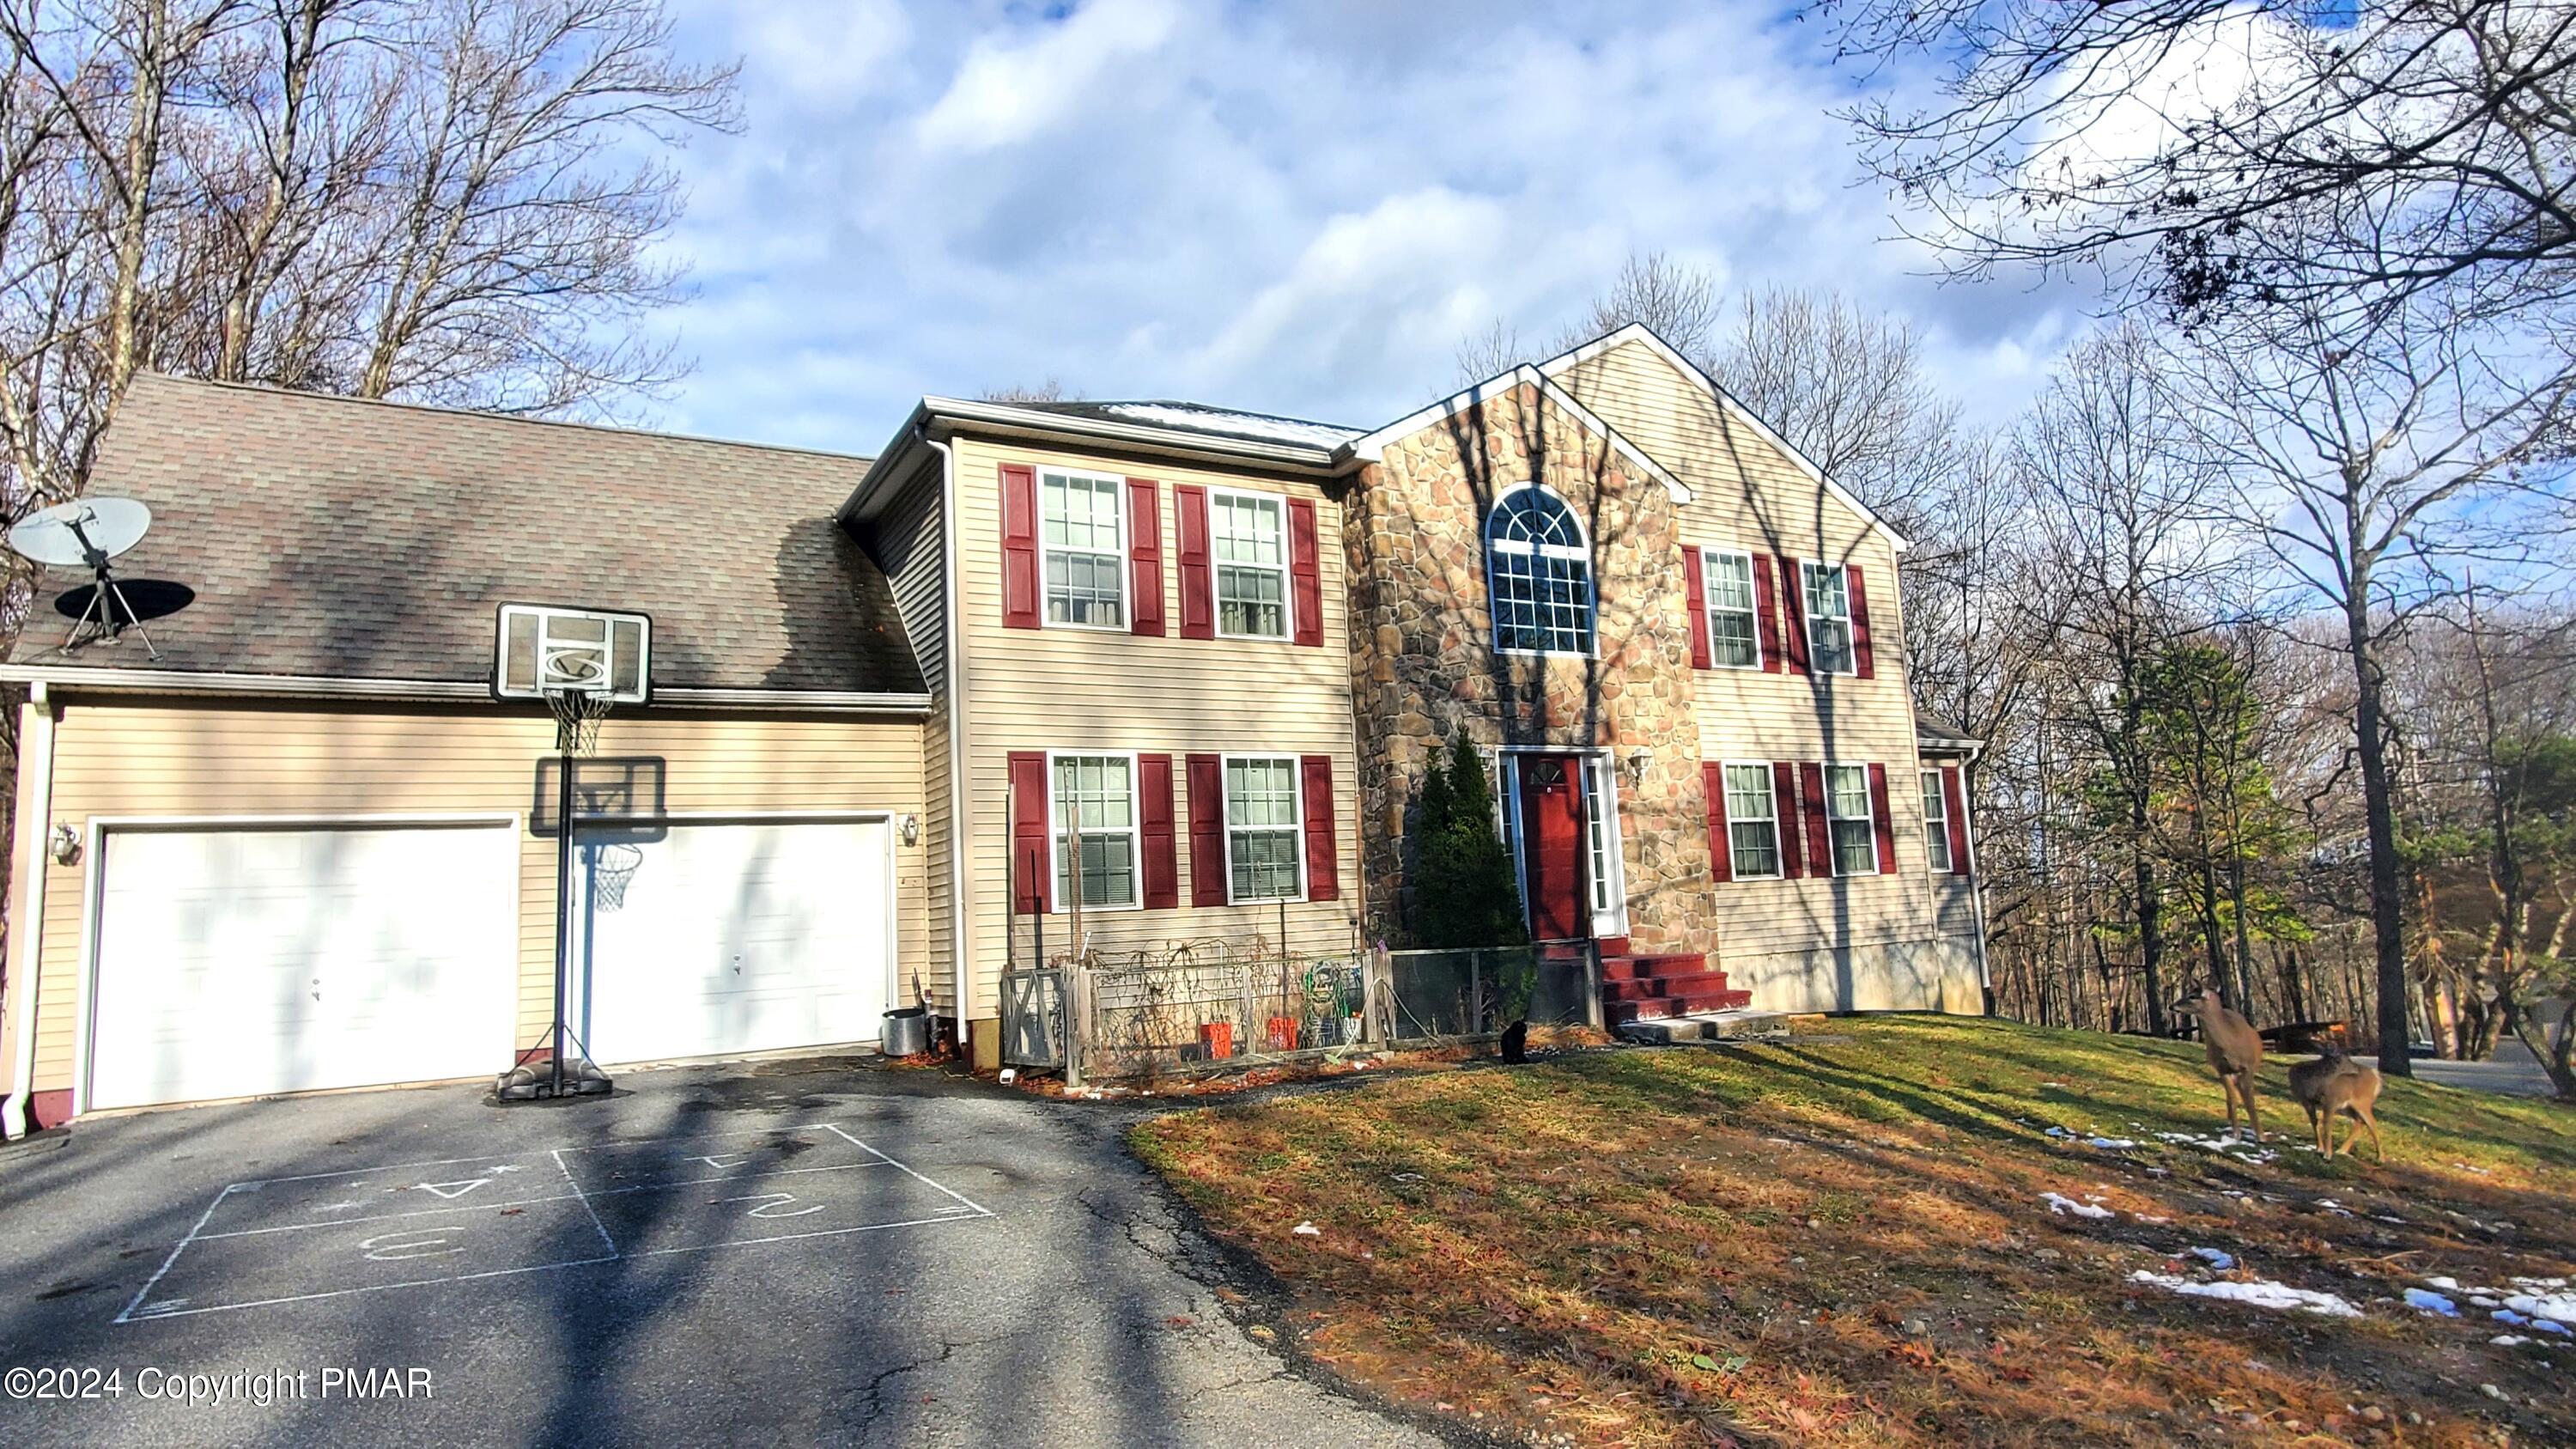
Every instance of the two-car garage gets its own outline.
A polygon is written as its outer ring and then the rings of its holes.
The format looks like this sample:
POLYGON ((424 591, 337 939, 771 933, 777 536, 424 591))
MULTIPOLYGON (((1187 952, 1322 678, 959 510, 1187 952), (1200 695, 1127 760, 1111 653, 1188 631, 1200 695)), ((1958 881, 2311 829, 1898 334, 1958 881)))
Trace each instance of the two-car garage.
MULTIPOLYGON (((532 836, 519 816, 258 824, 106 823, 98 827, 88 955, 84 1108, 96 1109, 498 1074, 551 1012, 553 839, 532 836)), ((873 1040, 888 999, 898 910, 890 819, 877 814, 844 818, 692 818, 576 835, 573 1028, 602 1064, 743 1054, 873 1040)))

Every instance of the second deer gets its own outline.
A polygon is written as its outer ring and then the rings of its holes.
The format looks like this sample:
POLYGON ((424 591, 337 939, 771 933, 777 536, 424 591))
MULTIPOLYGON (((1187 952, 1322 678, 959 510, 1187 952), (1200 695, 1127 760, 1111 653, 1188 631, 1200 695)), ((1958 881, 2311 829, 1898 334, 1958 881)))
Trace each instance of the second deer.
MULTIPOLYGON (((2336 1118, 2347 1115, 2369 1132, 2377 1161, 2384 1164, 2385 1154, 2375 1126, 2374 1107, 2383 1082, 2376 1067, 2355 1062, 2330 1043, 2319 1058, 2290 1068, 2289 1089, 2307 1112, 2318 1151, 2330 1160, 2338 1152, 2333 1142, 2336 1118)), ((2349 1130, 2340 1151, 2351 1152, 2355 1143, 2349 1130)))

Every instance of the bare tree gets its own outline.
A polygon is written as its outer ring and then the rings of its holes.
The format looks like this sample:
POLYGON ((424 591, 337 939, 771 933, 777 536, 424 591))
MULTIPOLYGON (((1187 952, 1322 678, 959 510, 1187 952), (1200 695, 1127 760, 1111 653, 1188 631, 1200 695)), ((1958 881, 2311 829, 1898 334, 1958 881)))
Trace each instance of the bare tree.
POLYGON ((1530 349, 1525 346, 1517 329, 1499 316, 1481 331, 1462 338, 1454 349, 1455 377, 1458 387, 1469 387, 1492 378, 1532 359, 1530 349))
POLYGON ((1643 323, 1682 355, 1704 363, 1710 356, 1721 313, 1720 290, 1714 276, 1704 269, 1675 261, 1657 250, 1630 254, 1609 287, 1592 300, 1585 315, 1561 331, 1550 351, 1561 352, 1634 323, 1643 323))
POLYGON ((2503 0, 2154 0, 2140 4, 2063 4, 2056 0, 1816 0, 1809 9, 1838 27, 1842 57, 1893 73, 1937 72, 1937 98, 1925 105, 1879 97, 1853 108, 1870 166, 1929 214, 1914 230, 1964 275, 2005 263, 2096 265, 2189 312, 2369 286, 2411 294, 2429 288, 2520 294, 2554 309, 2566 299, 2576 248, 2576 112, 2569 100, 2576 55, 2576 9, 2503 0), (2333 248, 2296 223, 2319 204, 2371 210, 2388 222, 2372 245, 2333 248))
POLYGON ((1866 310, 1840 293, 1768 287, 1738 297, 1725 331, 1715 338, 1710 368, 1736 396, 1818 465, 1906 532, 1919 531, 1932 498, 1959 469, 1958 404, 1938 387, 1923 357, 1921 337, 1908 319, 1866 310))
POLYGON ((1070 393, 1057 378, 1050 376, 1035 385, 1014 385, 987 389, 978 394, 980 401, 1019 404, 1045 404, 1083 400, 1079 392, 1070 393))
MULTIPOLYGON (((2559 535, 2565 504, 2555 472, 2532 469, 2565 427, 2576 375, 2552 343, 2490 328, 2425 294, 2400 288, 2353 293, 2301 286, 2265 315, 2201 333, 2191 347, 2194 441, 2230 478, 2228 521, 2258 541, 2292 599, 2333 610, 2353 689, 2350 717, 2365 806, 2382 1070, 2409 1073, 2407 984, 2385 650, 2389 638, 2424 608, 2453 594, 2460 566, 2484 559, 2537 565, 2559 535)), ((2367 238, 2347 231, 2337 249, 2364 247, 2367 238)))

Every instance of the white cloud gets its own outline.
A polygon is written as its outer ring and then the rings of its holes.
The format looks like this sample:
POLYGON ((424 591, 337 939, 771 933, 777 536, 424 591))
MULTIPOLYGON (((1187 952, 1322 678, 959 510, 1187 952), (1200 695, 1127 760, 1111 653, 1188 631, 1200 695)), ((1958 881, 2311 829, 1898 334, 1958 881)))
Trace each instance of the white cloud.
POLYGON ((1120 105, 1127 98, 1107 84, 1109 71, 1120 61, 1156 50, 1173 34, 1178 18, 1167 0, 1094 0, 1061 21, 1050 20, 1034 39, 984 37, 974 42, 950 87, 918 121, 917 137, 932 150, 980 151, 1026 141, 1083 106, 1120 105))
POLYGON ((670 319, 701 366, 664 421, 698 430, 862 450, 878 447, 917 397, 1054 378, 1095 398, 1172 397, 1367 426, 1401 415, 1451 384, 1457 341, 1502 314, 1534 340, 1551 336, 1638 247, 1708 265, 1731 285, 1824 284, 1914 316, 1973 414, 2008 413, 2082 305, 2070 289, 1936 288, 1874 191, 1854 186, 1849 133, 1828 111, 1851 93, 1810 29, 1783 22, 1763 0, 1528 7, 1331 0, 1291 7, 1174 8, 1169 0, 1101 0, 1035 15, 1018 0, 863 12, 865 37, 831 30, 832 0, 745 15, 721 0, 679 0, 689 44, 710 56, 748 50, 747 131, 684 152, 693 208, 672 246, 701 291, 670 319))

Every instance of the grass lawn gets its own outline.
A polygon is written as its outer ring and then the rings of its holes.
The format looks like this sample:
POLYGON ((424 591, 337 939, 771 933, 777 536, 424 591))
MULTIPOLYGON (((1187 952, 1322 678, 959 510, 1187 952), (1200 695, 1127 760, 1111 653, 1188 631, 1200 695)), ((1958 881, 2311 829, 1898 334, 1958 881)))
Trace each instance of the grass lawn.
POLYGON ((2497 1322, 2460 1292, 2454 1319, 2409 1308, 2400 1295, 2438 1275, 2475 1289, 2576 1273, 2576 1113, 2561 1106, 2392 1081, 2380 1107, 2389 1165, 2316 1157, 2277 1060, 2265 1069, 2268 1161, 2157 1138, 2164 1132, 2217 1136, 2224 1110, 2198 1046, 1954 1019, 1844 1021, 1776 1047, 1584 1051, 1515 1070, 1481 1063, 1334 1091, 1166 1116, 1136 1129, 1132 1143, 1223 1236, 1259 1255, 1289 1287, 1305 1351, 1362 1386, 1510 1440, 1594 1444, 2576 1444, 2576 1342, 2497 1322), (2261 1280, 2338 1295, 2358 1316, 2263 1308, 2172 1289, 2261 1280), (2188 1252, 2213 1247, 2236 1261, 2224 1272, 2188 1252), (2090 1211, 2052 1214, 2048 1192, 2090 1211))

